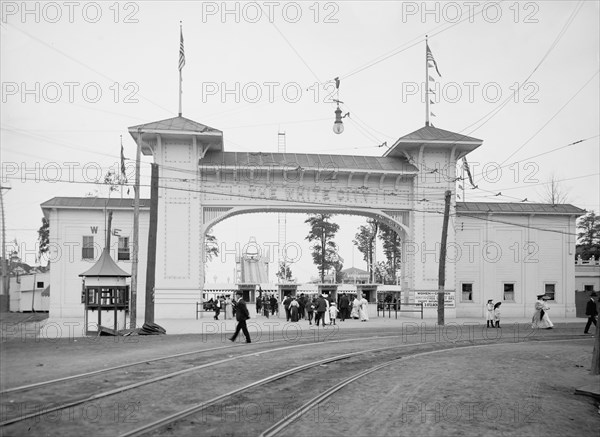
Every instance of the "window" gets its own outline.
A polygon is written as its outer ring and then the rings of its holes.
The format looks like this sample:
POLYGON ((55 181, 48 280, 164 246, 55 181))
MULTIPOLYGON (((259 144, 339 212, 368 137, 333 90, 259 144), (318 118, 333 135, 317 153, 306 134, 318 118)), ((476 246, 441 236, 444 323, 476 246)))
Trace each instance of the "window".
POLYGON ((129 239, 129 237, 119 237, 118 246, 118 260, 130 260, 129 239))
POLYGON ((548 300, 554 301, 555 299, 555 284, 551 283, 553 284, 546 283, 545 286, 545 294, 548 298, 548 300))
POLYGON ((584 285, 584 291, 587 292, 593 292, 594 290, 594 285, 584 285))
POLYGON ((94 237, 92 236, 83 236, 82 257, 84 259, 94 259, 94 237))
POLYGON ((515 298, 515 294, 514 283, 504 283, 503 288, 503 300, 506 301, 513 301, 514 303, 515 298))
POLYGON ((472 302, 473 300, 472 291, 473 293, 473 284, 471 283, 462 283, 462 301, 465 302, 472 302))

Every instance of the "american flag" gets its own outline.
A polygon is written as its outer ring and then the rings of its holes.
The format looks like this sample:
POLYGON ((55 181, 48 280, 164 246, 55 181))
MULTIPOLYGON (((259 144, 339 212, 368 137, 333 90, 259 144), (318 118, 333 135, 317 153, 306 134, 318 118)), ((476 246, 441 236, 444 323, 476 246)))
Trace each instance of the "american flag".
POLYGON ((179 59, 179 70, 181 71, 183 68, 185 64, 184 42, 183 37, 182 30, 180 27, 180 40, 179 59))
POLYGON ((429 61, 433 62, 433 66, 435 66, 436 71, 439 76, 441 77, 441 75, 439 72, 439 70, 436 62, 428 45, 427 43, 426 45, 426 59, 429 63, 429 61))
POLYGON ((472 187, 475 188, 476 186, 473 180, 472 173, 471 175, 470 169, 467 162, 466 157, 463 157, 463 168, 467 174, 469 181, 472 187))
POLYGON ((121 173, 122 183, 127 183, 126 171, 125 162, 124 151, 122 143, 121 145, 121 173))

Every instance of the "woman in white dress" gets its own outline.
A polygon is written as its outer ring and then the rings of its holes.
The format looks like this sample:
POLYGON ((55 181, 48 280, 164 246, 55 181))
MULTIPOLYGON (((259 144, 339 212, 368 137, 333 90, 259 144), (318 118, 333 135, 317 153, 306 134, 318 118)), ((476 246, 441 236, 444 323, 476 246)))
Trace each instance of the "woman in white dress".
POLYGON ((538 295, 537 297, 538 299, 535 304, 535 310, 534 314, 532 318, 532 329, 553 329, 553 324, 549 319, 547 311, 550 309, 544 299, 546 295, 538 295))
POLYGON ((356 319, 360 318, 359 317, 359 313, 360 301, 358 298, 358 296, 356 296, 354 300, 353 299, 351 314, 351 318, 356 319))
POLYGON ((364 293, 361 298, 360 303, 359 310, 360 320, 364 322, 368 320, 369 320, 368 313, 368 302, 366 299, 364 293))
POLYGON ((324 319, 325 325, 329 325, 331 322, 329 311, 330 303, 328 297, 329 296, 323 295, 327 307, 324 315, 324 319))

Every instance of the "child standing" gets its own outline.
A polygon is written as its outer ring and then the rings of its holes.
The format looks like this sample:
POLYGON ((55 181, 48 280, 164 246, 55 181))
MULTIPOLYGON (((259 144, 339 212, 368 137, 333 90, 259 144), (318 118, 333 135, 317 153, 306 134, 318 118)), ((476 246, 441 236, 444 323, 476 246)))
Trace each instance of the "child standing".
POLYGON ((494 305, 494 314, 495 328, 500 328, 499 324, 500 320, 500 308, 501 302, 499 302, 494 305))
POLYGON ((487 328, 494 327, 494 309, 493 300, 489 299, 486 306, 487 311, 486 314, 487 328))
POLYGON ((336 318, 338 314, 338 310, 335 302, 332 302, 329 308, 329 313, 331 321, 330 324, 332 323, 334 326, 336 323, 336 318))

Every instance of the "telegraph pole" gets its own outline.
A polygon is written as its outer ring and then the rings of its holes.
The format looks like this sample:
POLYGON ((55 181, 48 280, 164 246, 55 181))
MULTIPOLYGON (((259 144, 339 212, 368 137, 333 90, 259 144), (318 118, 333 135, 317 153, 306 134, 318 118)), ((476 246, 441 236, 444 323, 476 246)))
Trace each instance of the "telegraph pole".
POLYGON ((145 304, 145 323, 154 323, 154 295, 155 281, 156 259, 157 233, 158 199, 158 181, 159 177, 158 170, 158 164, 152 162, 151 167, 151 190, 150 215, 148 241, 148 251, 146 277, 145 304))
POLYGON ((439 264, 438 281, 438 325, 444 326, 444 310, 445 288, 445 271, 446 251, 448 227, 450 206, 451 192, 450 190, 446 190, 445 195, 445 205, 443 222, 442 233, 440 256, 439 264))
POLYGON ((0 311, 5 312, 9 312, 9 301, 10 303, 9 291, 10 281, 8 260, 6 253, 6 229, 5 222, 6 216, 4 207, 2 190, 9 190, 9 187, 0 186, 0 204, 2 223, 2 284, 2 291, 0 295, 0 311))
POLYGON ((137 134, 136 167, 134 189, 134 213, 132 259, 131 288, 130 307, 130 329, 136 329, 137 308, 137 289, 139 242, 139 230, 140 184, 140 167, 142 134, 141 129, 138 129, 137 134))

